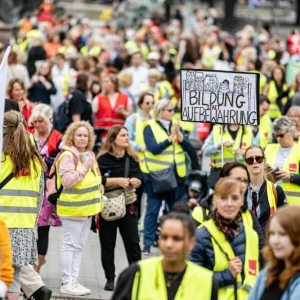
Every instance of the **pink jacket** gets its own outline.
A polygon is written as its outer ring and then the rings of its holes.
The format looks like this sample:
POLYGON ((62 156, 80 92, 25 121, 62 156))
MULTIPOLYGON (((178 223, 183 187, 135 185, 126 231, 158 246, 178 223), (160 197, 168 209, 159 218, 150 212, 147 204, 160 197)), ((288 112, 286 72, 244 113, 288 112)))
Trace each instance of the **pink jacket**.
MULTIPOLYGON (((83 165, 78 169, 75 168, 78 166, 75 166, 73 157, 69 155, 64 155, 66 156, 63 156, 59 163, 58 168, 59 173, 61 177, 61 182, 64 187, 64 188, 69 189, 76 185, 76 184, 82 180, 89 170, 89 168, 83 165)), ((72 146, 70 147, 63 144, 62 142, 59 148, 62 150, 66 150, 71 151, 77 158, 79 162, 80 160, 80 153, 77 149, 76 147, 72 146)), ((67 217, 70 219, 84 220, 87 217, 67 217)), ((85 151, 89 153, 90 157, 96 160, 94 153, 91 151, 85 151)))

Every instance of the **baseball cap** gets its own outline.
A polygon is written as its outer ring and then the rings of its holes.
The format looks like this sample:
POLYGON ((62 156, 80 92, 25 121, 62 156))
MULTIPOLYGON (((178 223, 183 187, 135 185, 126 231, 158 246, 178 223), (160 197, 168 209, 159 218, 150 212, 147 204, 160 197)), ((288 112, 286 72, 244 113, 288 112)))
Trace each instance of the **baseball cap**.
POLYGON ((193 190, 199 192, 201 192, 202 187, 202 183, 199 181, 194 180, 194 181, 191 182, 189 186, 189 190, 193 190))

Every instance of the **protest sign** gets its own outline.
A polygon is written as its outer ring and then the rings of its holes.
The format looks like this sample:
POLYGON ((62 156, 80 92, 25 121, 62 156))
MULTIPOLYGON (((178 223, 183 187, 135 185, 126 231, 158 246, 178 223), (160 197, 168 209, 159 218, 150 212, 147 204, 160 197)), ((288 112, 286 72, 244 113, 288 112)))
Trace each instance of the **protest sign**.
POLYGON ((209 70, 181 69, 181 117, 182 121, 186 121, 225 124, 254 125, 259 125, 259 80, 260 75, 256 73, 216 71, 209 70))

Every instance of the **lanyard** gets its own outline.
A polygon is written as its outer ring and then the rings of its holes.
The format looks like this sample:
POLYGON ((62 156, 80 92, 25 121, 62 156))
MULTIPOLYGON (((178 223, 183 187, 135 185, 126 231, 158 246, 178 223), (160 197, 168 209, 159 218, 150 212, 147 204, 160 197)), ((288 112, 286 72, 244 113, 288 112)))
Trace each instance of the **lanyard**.
POLYGON ((257 202, 256 204, 253 200, 253 194, 254 192, 257 196, 257 193, 252 191, 252 213, 256 215, 254 216, 257 216, 256 210, 258 206, 259 206, 265 193, 267 189, 267 183, 265 187, 265 188, 261 196, 257 202))

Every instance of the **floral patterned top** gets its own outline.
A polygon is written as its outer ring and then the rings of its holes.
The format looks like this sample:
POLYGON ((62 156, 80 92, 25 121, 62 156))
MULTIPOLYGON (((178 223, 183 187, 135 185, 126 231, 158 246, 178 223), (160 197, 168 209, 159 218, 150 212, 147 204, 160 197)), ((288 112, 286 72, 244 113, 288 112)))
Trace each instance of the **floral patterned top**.
MULTIPOLYGON (((57 215, 56 211, 56 207, 47 200, 47 192, 45 189, 44 199, 40 213, 37 223, 38 227, 47 226, 53 226, 57 227, 61 226, 61 222, 59 217, 57 215)), ((48 154, 48 143, 45 144, 45 141, 37 140, 39 139, 35 138, 40 154, 42 157, 46 157, 48 154)))

